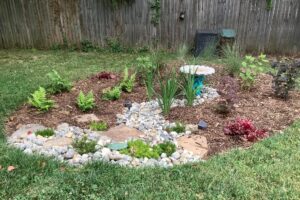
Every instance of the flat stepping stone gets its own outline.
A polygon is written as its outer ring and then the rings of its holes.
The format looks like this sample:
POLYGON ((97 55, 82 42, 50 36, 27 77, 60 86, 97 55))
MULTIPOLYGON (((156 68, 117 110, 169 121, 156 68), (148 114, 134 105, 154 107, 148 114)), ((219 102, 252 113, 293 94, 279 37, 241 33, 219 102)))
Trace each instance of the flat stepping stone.
POLYGON ((136 138, 140 138, 145 136, 144 133, 134 128, 127 127, 126 125, 122 124, 118 126, 112 128, 107 131, 103 132, 102 135, 104 135, 112 139, 113 141, 118 142, 123 142, 130 139, 136 138))
POLYGON ((16 131, 11 135, 11 138, 17 139, 18 138, 22 139, 27 137, 29 135, 39 130, 43 130, 47 128, 46 127, 39 124, 26 124, 28 125, 23 125, 16 131))
POLYGON ((200 156, 202 158, 206 156, 208 152, 208 146, 206 137, 197 135, 192 135, 194 136, 183 136, 177 139, 178 145, 185 149, 186 150, 191 152, 196 155, 200 156))
POLYGON ((83 115, 79 115, 74 117, 74 119, 75 119, 77 123, 87 123, 95 121, 99 121, 99 118, 94 114, 85 114, 83 115))
POLYGON ((54 146, 59 147, 63 147, 71 145, 73 141, 71 138, 67 138, 63 137, 64 138, 56 138, 47 140, 44 144, 45 147, 52 147, 54 146))
POLYGON ((119 150, 126 149, 128 147, 127 143, 112 143, 106 146, 109 148, 109 149, 118 151, 119 150))

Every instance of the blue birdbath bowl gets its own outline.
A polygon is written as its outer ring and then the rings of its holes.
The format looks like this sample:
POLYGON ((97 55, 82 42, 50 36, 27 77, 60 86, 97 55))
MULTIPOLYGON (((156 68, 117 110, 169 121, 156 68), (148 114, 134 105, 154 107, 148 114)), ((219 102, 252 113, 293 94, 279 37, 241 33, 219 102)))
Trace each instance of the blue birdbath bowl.
POLYGON ((202 91, 203 85, 204 80, 206 75, 209 75, 215 73, 215 69, 211 67, 200 65, 185 65, 181 67, 180 68, 180 72, 193 75, 194 76, 194 80, 193 89, 197 90, 196 91, 196 95, 199 96, 200 96, 202 91))

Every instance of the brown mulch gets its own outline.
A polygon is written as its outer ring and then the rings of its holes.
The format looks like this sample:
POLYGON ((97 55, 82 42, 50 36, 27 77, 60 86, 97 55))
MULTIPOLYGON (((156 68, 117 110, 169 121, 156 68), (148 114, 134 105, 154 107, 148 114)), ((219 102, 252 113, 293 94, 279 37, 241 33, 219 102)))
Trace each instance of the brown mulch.
MULTIPOLYGON (((189 108, 173 108, 168 118, 171 121, 177 121, 192 124, 197 124, 200 119, 205 120, 209 126, 207 130, 202 130, 197 133, 207 137, 209 148, 209 156, 226 151, 229 149, 237 147, 249 147, 251 143, 224 135, 223 131, 224 125, 238 117, 251 119, 258 128, 268 130, 270 134, 279 130, 283 130, 294 121, 300 117, 300 93, 295 91, 290 93, 290 98, 286 101, 275 98, 271 89, 272 77, 268 75, 261 75, 252 91, 242 91, 238 92, 239 102, 235 105, 235 109, 227 118, 217 113, 213 110, 217 100, 211 101, 195 107, 189 108)), ((76 99, 80 90, 86 92, 93 90, 95 97, 97 107, 88 113, 94 113, 99 119, 107 122, 110 126, 114 126, 116 121, 116 114, 121 113, 123 109, 123 103, 126 98, 134 102, 142 102, 147 100, 145 88, 137 84, 132 93, 122 93, 121 99, 114 101, 107 101, 101 100, 101 91, 105 88, 114 86, 119 83, 121 78, 117 75, 115 79, 99 79, 94 76, 87 79, 76 82, 70 93, 64 93, 53 96, 50 98, 56 101, 56 107, 45 113, 38 112, 33 108, 25 104, 12 115, 6 124, 7 133, 11 133, 17 129, 17 127, 23 124, 36 123, 45 125, 45 126, 54 128, 59 124, 63 122, 82 127, 87 127, 87 124, 77 124, 73 117, 83 114, 76 106, 76 99)), ((214 87, 218 82, 222 75, 222 67, 214 66, 216 70, 216 74, 208 78, 208 83, 214 87)))

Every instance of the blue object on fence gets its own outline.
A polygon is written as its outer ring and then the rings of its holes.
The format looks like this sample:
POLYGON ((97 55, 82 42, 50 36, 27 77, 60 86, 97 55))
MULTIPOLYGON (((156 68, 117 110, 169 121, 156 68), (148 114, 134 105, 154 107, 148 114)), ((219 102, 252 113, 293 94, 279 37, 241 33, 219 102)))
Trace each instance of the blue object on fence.
POLYGON ((221 32, 221 37, 228 38, 235 38, 236 37, 236 33, 234 29, 222 29, 221 32))
POLYGON ((203 86, 204 76, 202 75, 195 75, 193 87, 194 90, 196 90, 196 95, 198 96, 202 95, 201 94, 203 86))

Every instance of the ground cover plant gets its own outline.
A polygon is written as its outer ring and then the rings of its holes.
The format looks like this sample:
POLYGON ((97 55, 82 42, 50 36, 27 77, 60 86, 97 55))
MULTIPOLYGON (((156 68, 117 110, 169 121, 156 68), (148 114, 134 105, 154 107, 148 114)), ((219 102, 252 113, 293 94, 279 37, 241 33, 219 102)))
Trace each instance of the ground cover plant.
POLYGON ((128 69, 129 68, 126 68, 124 69, 123 78, 120 84, 120 87, 122 91, 129 92, 129 93, 132 92, 133 89, 135 84, 135 78, 136 74, 135 73, 129 76, 128 69))
MULTIPOLYGON (((300 124, 296 123, 282 133, 257 143, 247 150, 235 150, 225 154, 216 156, 206 162, 198 164, 181 166, 170 169, 129 169, 99 162, 91 164, 82 168, 72 168, 48 158, 34 155, 30 156, 24 154, 20 151, 7 146, 2 138, 0 142, 0 163, 1 167, 0 174, 0 197, 4 199, 54 199, 58 197, 62 199, 96 199, 100 196, 104 199, 197 199, 262 199, 300 199, 299 183, 300 157, 298 148, 300 144, 299 136, 300 124), (8 173, 7 168, 11 165, 15 166, 15 170, 8 173)), ((46 85, 48 81, 38 75, 48 73, 49 68, 44 66, 50 65, 59 70, 73 80, 96 72, 100 69, 107 70, 106 66, 120 67, 120 63, 108 63, 112 60, 122 60, 122 65, 132 61, 136 58, 131 55, 90 54, 82 55, 76 53, 28 51, 0 51, 0 67, 2 75, 0 81, 0 112, 1 126, 3 127, 4 117, 23 103, 29 94, 35 90, 37 85, 46 85)), ((277 127, 280 131, 280 126, 274 126, 273 122, 278 123, 275 117, 272 121, 266 109, 271 109, 265 99, 261 99, 265 105, 257 105, 265 115, 267 126, 277 127)), ((281 101, 275 102, 280 105, 272 104, 277 115, 284 111, 284 105, 281 101)), ((248 106, 252 105, 253 92, 248 97, 248 106)), ((198 116, 196 120, 204 116, 193 109, 194 115, 198 116)), ((289 101, 290 107, 294 107, 297 101, 289 101)), ((251 115, 249 107, 245 106, 244 111, 251 115)), ((269 79, 263 76, 264 80, 258 79, 259 84, 269 79)), ((204 111, 207 115, 208 108, 204 105, 204 111)), ((291 92, 291 99, 295 99, 295 94, 291 92)), ((243 100, 239 106, 247 105, 243 100)), ((241 113, 243 111, 237 108, 235 112, 241 113)), ((2 136, 6 132, 1 128, 2 136)), ((293 121, 292 111, 289 115, 293 121)), ((211 120, 206 119, 210 123, 214 124, 211 120)), ((219 121, 216 117, 213 121, 219 121)))
POLYGON ((106 131, 108 128, 108 124, 106 122, 100 121, 102 122, 92 122, 90 125, 90 129, 94 131, 106 131))
POLYGON ((92 153, 96 151, 96 146, 97 142, 92 140, 89 140, 85 135, 84 137, 80 139, 76 139, 74 143, 72 145, 76 150, 79 154, 83 154, 92 153))
POLYGON ((45 130, 40 130, 34 133, 37 135, 39 135, 43 137, 50 137, 54 135, 55 135, 55 133, 53 129, 43 129, 45 130))
POLYGON ((35 92, 30 95, 32 96, 28 98, 28 103, 32 106, 36 108, 41 111, 47 111, 54 106, 54 101, 49 99, 47 99, 47 96, 45 88, 41 87, 39 87, 39 89, 35 91, 35 92))
POLYGON ((121 94, 121 90, 119 86, 116 86, 112 88, 107 88, 102 91, 102 99, 107 100, 113 100, 111 101, 118 100, 120 98, 121 94))
POLYGON ((176 121, 175 126, 167 128, 167 131, 170 132, 182 133, 186 131, 186 126, 184 124, 177 122, 176 121))

